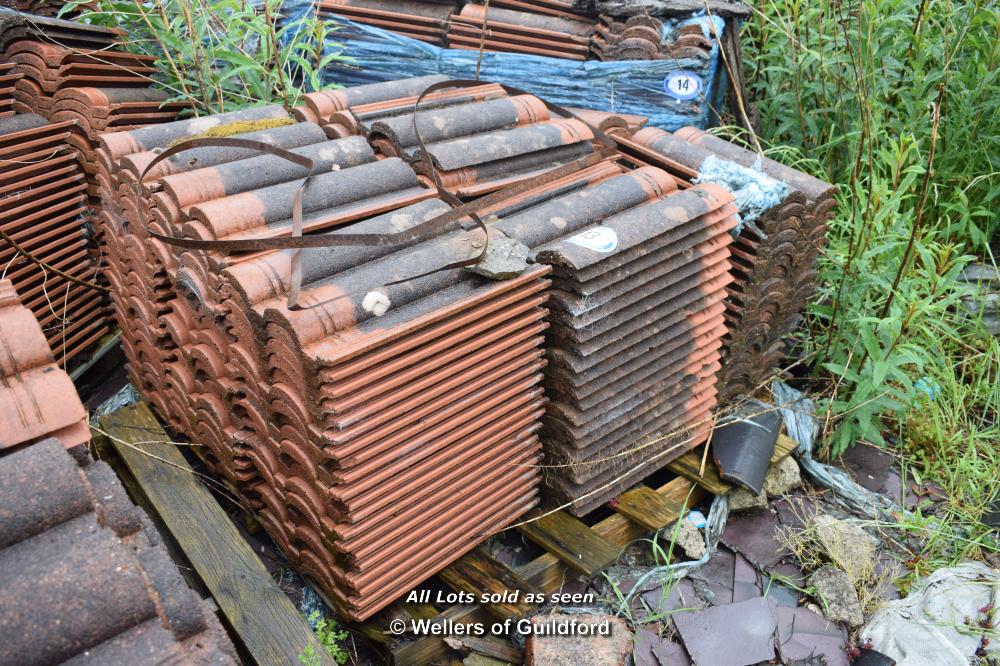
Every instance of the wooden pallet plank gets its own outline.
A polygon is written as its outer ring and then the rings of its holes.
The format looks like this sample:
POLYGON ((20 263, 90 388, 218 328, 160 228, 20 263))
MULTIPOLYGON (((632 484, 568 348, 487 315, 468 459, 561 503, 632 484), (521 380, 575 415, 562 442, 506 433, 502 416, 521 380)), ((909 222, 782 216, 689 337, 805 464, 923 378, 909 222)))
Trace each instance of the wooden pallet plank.
POLYGON ((658 530, 673 522, 676 518, 681 509, 683 502, 676 502, 657 492, 646 485, 641 484, 620 495, 615 507, 616 512, 650 530, 658 530))
MULTIPOLYGON (((545 553, 533 560, 515 568, 514 572, 537 590, 547 594, 560 591, 566 582, 580 575, 551 553, 545 553)), ((404 642, 391 649, 395 665, 402 666, 431 663, 447 654, 451 650, 439 636, 423 636, 412 641, 404 642)), ((625 548, 630 542, 647 534, 649 530, 619 514, 613 514, 595 524, 591 529, 619 549, 625 548)), ((655 490, 677 506, 683 506, 686 501, 689 506, 701 501, 705 494, 703 490, 684 478, 676 478, 655 490)), ((488 621, 489 616, 482 606, 451 606, 440 614, 439 621, 450 619, 456 622, 488 621)))
MULTIPOLYGON (((711 459, 706 462, 704 474, 700 473, 703 452, 700 447, 677 458, 667 465, 669 470, 696 483, 704 489, 715 495, 723 495, 733 490, 735 486, 721 479, 716 466, 711 459)), ((797 446, 796 442, 783 434, 779 434, 771 460, 772 465, 791 454, 797 446)))
MULTIPOLYGON (((425 635, 410 641, 401 642, 392 650, 393 664, 397 666, 422 666, 435 663, 447 656, 453 650, 444 642, 443 636, 425 635)), ((454 605, 441 612, 436 621, 440 623, 450 621, 455 624, 488 623, 493 620, 484 608, 478 605, 454 605)))
POLYGON ((524 535, 572 568, 588 577, 592 577, 617 560, 621 550, 567 512, 559 510, 549 513, 537 512, 528 517, 518 528, 524 535))
MULTIPOLYGON (((550 593, 561 589, 567 580, 574 578, 576 574, 569 572, 559 559, 550 553, 546 553, 516 568, 517 573, 545 593, 550 593)), ((595 532, 620 549, 626 547, 630 542, 647 534, 649 530, 643 526, 633 522, 617 512, 600 521, 591 528, 595 532)), ((677 506, 683 506, 685 502, 690 506, 700 501, 704 495, 704 491, 685 478, 676 478, 655 490, 677 506)))
POLYGON ((523 664, 523 653, 509 642, 492 637, 458 636, 456 637, 445 637, 445 642, 454 650, 465 656, 472 654, 488 657, 492 663, 523 664))
POLYGON ((486 609, 503 619, 521 616, 531 610, 536 605, 522 602, 526 593, 535 591, 533 586, 518 575, 504 564, 476 549, 470 552, 437 574, 450 586, 459 591, 470 592, 477 598, 484 593, 508 594, 518 590, 518 602, 504 602, 487 604, 486 609))
POLYGON ((163 430, 147 406, 141 403, 118 410, 100 419, 101 428, 110 435, 115 448, 211 593, 216 603, 257 663, 262 664, 299 664, 298 656, 310 645, 322 664, 335 664, 291 602, 272 579, 268 571, 206 488, 197 481, 194 472, 163 430))

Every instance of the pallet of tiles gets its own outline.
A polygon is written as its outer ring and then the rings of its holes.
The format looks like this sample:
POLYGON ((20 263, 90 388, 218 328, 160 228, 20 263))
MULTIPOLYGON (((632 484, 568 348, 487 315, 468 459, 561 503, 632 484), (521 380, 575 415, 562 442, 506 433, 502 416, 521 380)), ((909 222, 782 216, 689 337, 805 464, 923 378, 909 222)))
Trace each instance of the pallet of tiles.
POLYGON ((424 2, 417 0, 409 0, 402 2, 391 0, 321 0, 315 4, 318 17, 341 16, 358 23, 392 31, 417 40, 437 45, 443 47, 449 19, 456 10, 456 2, 424 2))
POLYGON ((87 176, 88 204, 95 209, 100 206, 94 148, 100 133, 128 130, 152 124, 173 121, 189 104, 182 102, 167 102, 171 94, 151 88, 155 57, 128 53, 120 50, 121 31, 57 19, 44 19, 9 13, 0 15, 0 56, 14 64, 13 71, 21 75, 15 85, 13 108, 21 113, 34 113, 55 122, 74 120, 74 130, 68 140, 77 151, 80 164, 87 176))
MULTIPOLYGON (((497 84, 432 92, 421 101, 418 128, 427 152, 419 152, 412 111, 417 98, 407 89, 395 90, 399 97, 374 103, 354 103, 341 97, 356 89, 307 94, 301 116, 319 118, 328 132, 338 136, 362 135, 383 154, 402 157, 419 174, 429 179, 434 171, 446 189, 464 198, 473 198, 510 186, 529 181, 540 174, 593 153, 595 149, 594 134, 584 121, 552 115, 542 101, 533 95, 509 95, 497 84)), ((435 77, 424 77, 428 85, 439 80, 435 77)))
POLYGON ((729 282, 729 234, 736 222, 732 196, 717 186, 703 185, 678 191, 676 180, 661 169, 646 167, 629 173, 614 163, 602 163, 537 191, 530 190, 504 208, 490 213, 490 227, 529 246, 533 262, 553 267, 547 342, 546 394, 549 399, 542 432, 549 497, 572 513, 580 516, 613 498, 645 476, 704 441, 713 426, 711 413, 717 402, 715 387, 725 326, 723 302, 729 282))
POLYGON ((724 355, 724 366, 719 378, 720 396, 726 400, 755 392, 784 357, 786 336, 800 323, 803 308, 815 288, 817 277, 815 261, 825 240, 826 222, 834 204, 834 187, 818 179, 693 128, 684 128, 673 134, 653 128, 644 128, 630 137, 615 135, 620 147, 640 163, 661 165, 687 180, 694 178, 703 162, 710 157, 734 162, 746 168, 754 168, 758 162, 763 173, 785 184, 789 190, 784 200, 764 213, 754 226, 746 225, 732 246, 732 283, 728 288, 726 304, 727 339, 724 355))
POLYGON ((72 277, 87 283, 97 279, 97 265, 83 217, 87 185, 75 153, 67 143, 75 124, 71 121, 51 123, 34 114, 20 114, 0 119, 0 163, 5 167, 0 182, 0 227, 14 243, 4 242, 0 248, 0 261, 4 265, 6 277, 12 281, 26 307, 35 313, 60 363, 73 359, 108 333, 110 324, 104 295, 101 291, 67 278, 72 277), (44 263, 44 268, 25 253, 44 263))
MULTIPOLYGON (((112 251, 112 280, 132 378, 175 429, 206 445, 209 466, 236 484, 259 509, 262 522, 294 564, 308 574, 348 618, 365 618, 535 505, 538 500, 538 427, 544 404, 540 385, 547 267, 539 267, 514 280, 496 283, 460 269, 382 289, 400 271, 420 271, 472 250, 470 234, 454 225, 440 237, 407 247, 337 248, 303 253, 305 311, 286 308, 291 259, 283 251, 234 258, 179 250, 142 236, 143 224, 173 235, 211 239, 288 235, 291 198, 302 176, 301 168, 269 156, 238 155, 226 149, 198 149, 210 167, 187 169, 183 159, 143 182, 138 200, 133 186, 151 151, 207 123, 281 117, 280 107, 266 108, 106 136, 102 162, 109 166, 105 223, 130 230, 112 251), (405 533, 407 546, 386 559, 385 544, 405 533), (440 507, 432 521, 425 518, 431 506, 440 507)), ((378 159, 361 136, 327 140, 318 124, 300 123, 256 135, 277 145, 314 139, 293 149, 323 162, 323 167, 303 199, 306 229, 314 233, 384 233, 420 223, 448 209, 401 159, 378 159)))
POLYGON ((481 46, 488 51, 510 52, 575 60, 586 60, 589 52, 589 39, 594 30, 593 22, 546 14, 493 7, 470 3, 464 6, 460 12, 453 16, 448 28, 447 39, 450 48, 470 50, 478 50, 481 46))

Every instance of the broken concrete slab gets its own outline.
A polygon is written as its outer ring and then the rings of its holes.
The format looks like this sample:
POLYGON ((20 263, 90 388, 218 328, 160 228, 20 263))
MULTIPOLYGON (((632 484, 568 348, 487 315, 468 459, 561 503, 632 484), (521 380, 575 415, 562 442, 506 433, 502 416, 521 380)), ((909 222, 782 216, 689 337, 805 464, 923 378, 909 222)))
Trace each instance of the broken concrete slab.
POLYGON ((636 633, 633 650, 633 658, 634 666, 690 666, 691 662, 683 646, 648 630, 643 628, 636 633))
POLYGON ((825 565, 813 573, 808 579, 808 584, 815 589, 818 601, 825 617, 831 621, 848 623, 852 627, 859 626, 864 620, 859 600, 850 578, 845 572, 831 565, 825 565))
POLYGON ((734 604, 714 606, 704 610, 674 615, 674 622, 693 663, 702 666, 744 666, 772 660, 775 656, 774 637, 777 624, 775 609, 765 599, 760 597, 734 604))
MULTIPOLYGON (((484 256, 477 263, 468 269, 493 280, 506 280, 515 278, 529 268, 527 261, 530 250, 527 246, 517 240, 508 237, 497 230, 491 229, 484 256)), ((481 251, 481 242, 474 242, 472 256, 477 256, 481 251)))
POLYGON ((858 581, 873 569, 878 541, 854 523, 846 520, 840 520, 826 514, 817 514, 812 522, 816 537, 825 552, 833 562, 846 572, 852 581, 858 581))
POLYGON ((777 513, 779 520, 783 526, 795 529, 802 529, 810 523, 819 510, 817 500, 811 497, 800 495, 792 495, 777 499, 772 503, 772 507, 777 513))
POLYGON ((689 655, 683 646, 677 643, 663 639, 660 643, 652 648, 653 654, 657 659, 660 666, 691 666, 692 662, 689 655))
POLYGON ((779 577, 788 581, 788 584, 798 588, 803 588, 806 584, 806 575, 797 564, 789 562, 783 562, 768 568, 768 573, 775 577, 779 577))
POLYGON ((775 578, 764 576, 762 582, 762 595, 766 598, 774 602, 775 606, 794 608, 798 606, 799 598, 798 592, 775 578))
POLYGON ((640 595, 654 614, 667 621, 672 613, 680 611, 698 610, 708 606, 705 602, 696 592, 692 580, 682 579, 672 586, 668 591, 661 588, 649 591, 640 595))
POLYGON ((790 553, 779 537, 780 527, 776 513, 769 511, 762 511, 735 517, 728 522, 722 537, 722 542, 728 547, 744 555, 753 564, 762 569, 766 569, 774 565, 790 553))
POLYGON ((783 663, 808 659, 812 657, 822 657, 826 666, 849 666, 850 661, 847 649, 847 636, 842 627, 805 608, 778 607, 776 611, 777 615, 777 642, 778 652, 783 663))
POLYGON ((914 510, 921 499, 910 489, 908 482, 904 481, 900 472, 894 468, 890 468, 887 474, 883 489, 881 492, 893 502, 908 510, 914 510))
POLYGON ((885 601, 893 601, 902 597, 896 585, 896 581, 905 570, 901 556, 884 552, 880 552, 877 556, 872 577, 876 582, 877 587, 876 594, 885 601))
POLYGON ((764 493, 770 497, 780 497, 801 486, 802 481, 798 462, 791 456, 787 456, 770 467, 764 482, 764 493))
POLYGON ((578 666, 582 664, 592 664, 596 666, 623 666, 633 647, 633 634, 622 619, 614 615, 552 613, 531 618, 532 632, 526 639, 524 658, 527 666, 578 666), (604 626, 609 628, 608 635, 601 635, 596 631, 583 636, 578 632, 567 634, 551 633, 565 629, 574 624, 578 626, 584 624, 593 628, 604 626))
POLYGON ((653 646, 659 643, 661 639, 659 635, 644 628, 640 628, 635 634, 633 641, 632 659, 635 666, 660 666, 659 662, 652 650, 653 646))

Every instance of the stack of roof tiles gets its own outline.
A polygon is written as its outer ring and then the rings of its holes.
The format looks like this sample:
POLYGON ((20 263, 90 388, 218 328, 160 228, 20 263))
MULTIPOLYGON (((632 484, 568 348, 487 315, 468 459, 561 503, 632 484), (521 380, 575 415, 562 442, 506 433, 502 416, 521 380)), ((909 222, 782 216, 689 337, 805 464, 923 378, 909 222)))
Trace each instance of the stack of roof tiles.
POLYGON ((589 179, 587 186, 519 214, 526 222, 512 230, 506 220, 495 225, 514 237, 527 239, 527 229, 554 225, 560 232, 540 245, 528 241, 534 261, 554 267, 545 393, 551 399, 544 420, 543 441, 548 465, 547 483, 554 498, 579 516, 602 504, 704 440, 712 426, 711 411, 716 405, 715 383, 725 326, 723 302, 729 282, 729 231, 737 224, 731 195, 715 185, 701 185, 677 192, 675 181, 664 171, 648 167, 602 180, 589 179))
POLYGON ((622 22, 603 15, 591 39, 591 50, 597 59, 608 61, 629 60, 650 60, 692 58, 706 60, 710 57, 712 43, 705 37, 699 24, 687 24, 671 30, 665 35, 664 25, 658 18, 642 15, 635 15, 622 22))
POLYGON ((158 664, 163 663, 236 664, 235 652, 214 614, 189 589, 162 546, 156 530, 131 502, 109 466, 91 460, 85 446, 90 438, 86 412, 68 375, 56 367, 40 327, 29 310, 22 306, 10 280, 0 280, 0 424, 0 551, 0 663, 35 664, 63 663, 75 658, 96 663, 158 664))
POLYGON ((2 381, 0 388, 0 456, 48 437, 56 437, 82 461, 87 454, 84 446, 90 439, 85 410, 68 375, 57 366, 51 349, 32 311, 22 305, 14 284, 8 279, 1 279, 0 284, 0 377, 2 381))
MULTIPOLYGON (((428 94, 420 104, 418 129, 427 153, 419 151, 413 120, 414 96, 401 91, 395 99, 377 102, 349 98, 353 89, 306 94, 306 108, 298 113, 305 118, 318 118, 334 136, 364 135, 383 154, 402 157, 420 175, 428 177, 435 171, 446 189, 462 197, 471 198, 526 181, 546 171, 593 152, 593 131, 579 120, 554 116, 539 99, 531 95, 510 96, 496 83, 476 87, 444 90, 428 94)), ((444 77, 424 77, 412 80, 425 87, 444 77)))
MULTIPOLYGON (((535 267, 515 279, 496 283, 459 268, 396 284, 388 283, 473 254, 480 237, 455 223, 436 238, 416 244, 303 251, 303 310, 286 307, 292 260, 286 251, 227 256, 170 247, 146 235, 145 225, 166 234, 205 240, 288 236, 293 196, 305 174, 302 167, 240 149, 200 148, 156 166, 136 192, 137 177, 157 149, 209 126, 234 122, 276 122, 288 116, 279 106, 262 108, 103 136, 101 155, 106 183, 104 221, 112 229, 111 278, 132 379, 175 429, 209 448, 209 466, 236 483, 260 511, 263 524, 295 565, 312 577, 348 618, 364 619, 536 504, 539 484, 537 433, 544 404, 540 385, 547 267, 535 267)), ((397 233, 448 210, 405 161, 391 156, 379 160, 362 136, 328 140, 318 124, 304 122, 241 135, 288 148, 316 160, 317 170, 302 198, 307 233, 397 233)), ((427 84, 410 82, 335 92, 368 103, 416 93, 427 84)))
MULTIPOLYGON (((18 11, 28 13, 39 16, 57 16, 67 3, 67 0, 12 0, 8 0, 7 5, 18 11)), ((91 6, 94 3, 86 3, 83 7, 91 6)), ((78 10, 80 6, 73 9, 78 10)))
POLYGON ((496 7, 527 11, 579 20, 586 20, 585 16, 580 13, 578 3, 571 0, 492 0, 491 6, 496 7))
POLYGON ((68 21, 5 12, 0 14, 0 57, 15 64, 15 71, 23 75, 16 83, 14 109, 21 113, 33 113, 55 121, 71 120, 76 124, 69 140, 78 152, 81 163, 88 176, 88 190, 93 206, 98 203, 97 185, 93 178, 97 171, 93 151, 99 133, 127 130, 155 123, 173 121, 186 103, 165 101, 170 97, 168 93, 150 88, 150 75, 155 72, 154 57, 117 51, 122 32, 118 30, 68 21))
POLYGON ((14 64, 0 62, 0 118, 14 114, 14 92, 16 81, 24 75, 14 70, 14 64))
POLYGON ((0 260, 7 278, 13 282, 26 306, 36 315, 61 364, 79 355, 110 330, 106 298, 100 291, 68 279, 56 271, 87 282, 96 279, 97 262, 81 217, 85 207, 87 186, 74 151, 67 142, 74 124, 70 121, 51 123, 33 113, 0 118, 0 164, 4 165, 0 179, 0 227, 20 248, 6 242, 0 243, 0 260), (22 250, 46 265, 42 266, 23 254, 22 250))
POLYGON ((582 17, 569 17, 469 3, 464 6, 460 12, 452 17, 447 36, 449 47, 454 49, 477 50, 481 47, 486 51, 509 52, 552 57, 574 60, 586 60, 589 52, 590 39, 595 27, 593 22, 582 17))
POLYGON ((234 649, 215 615, 188 587, 165 550, 155 528, 130 500, 108 464, 92 461, 82 467, 65 450, 59 440, 50 438, 0 458, 0 537, 0 573, 5 583, 0 589, 0 663, 27 664, 81 663, 147 665, 168 663, 233 665, 239 663, 234 649))
POLYGON ((752 168, 759 164, 764 173, 788 185, 789 193, 781 203, 766 211, 755 224, 767 237, 762 236, 750 224, 743 229, 732 248, 734 282, 730 285, 726 316, 729 330, 722 371, 719 380, 721 397, 726 400, 755 392, 780 362, 785 350, 785 338, 799 323, 802 311, 816 284, 815 260, 825 240, 826 221, 834 204, 834 186, 694 128, 683 128, 672 135, 656 128, 644 128, 629 138, 617 136, 620 146, 643 163, 660 165, 687 179, 694 178, 705 159, 712 156, 752 168))
MULTIPOLYGON (((727 245, 736 222, 730 196, 717 187, 701 186, 678 194, 673 177, 653 167, 622 176, 622 168, 606 163, 497 207, 490 225, 530 247, 534 262, 553 266, 557 288, 553 293, 546 389, 550 399, 543 435, 551 493, 560 503, 573 502, 572 511, 581 515, 629 487, 644 476, 702 441, 710 427, 710 411, 715 405, 715 380, 725 326, 723 301, 730 281, 727 245), (576 237, 589 231, 600 235, 609 232, 616 241, 602 252, 590 249, 576 237)), ((593 151, 591 129, 576 119, 553 117, 541 101, 529 95, 506 96, 502 88, 491 85, 429 93, 416 123, 445 185, 466 197, 525 181, 557 165, 593 151), (540 127, 560 127, 559 138, 580 139, 557 149, 533 139, 523 145, 535 148, 513 158, 521 144, 507 138, 540 127), (503 154, 495 169, 466 168, 467 181, 450 180, 447 160, 453 157, 486 163, 503 154), (538 158, 549 150, 573 150, 552 163, 538 158)), ((417 152, 413 124, 413 97, 354 106, 341 97, 347 90, 307 97, 310 115, 323 116, 328 130, 341 137, 359 133, 388 154, 413 156, 416 169, 422 172, 425 159, 417 152), (338 94, 337 112, 322 104, 338 94)), ((606 114, 584 113, 595 126, 629 133, 629 120, 606 114)))
POLYGON ((320 17, 327 18, 331 15, 339 15, 361 24, 368 25, 392 31, 411 38, 440 46, 444 45, 448 22, 458 3, 445 0, 438 2, 432 1, 406 0, 402 2, 395 0, 320 0, 315 4, 320 17))
MULTIPOLYGON (((621 20, 603 15, 597 20, 578 12, 571 2, 548 1, 502 0, 488 4, 449 2, 445 0, 409 0, 402 2, 387 0, 317 0, 316 7, 320 18, 343 17, 357 23, 385 29, 425 42, 454 49, 517 53, 574 60, 596 59, 610 61, 629 60, 692 59, 708 60, 713 44, 705 37, 699 24, 688 24, 673 28, 665 27, 661 20, 643 14, 621 20)), ((348 40, 352 35, 347 31, 341 37, 348 40)))

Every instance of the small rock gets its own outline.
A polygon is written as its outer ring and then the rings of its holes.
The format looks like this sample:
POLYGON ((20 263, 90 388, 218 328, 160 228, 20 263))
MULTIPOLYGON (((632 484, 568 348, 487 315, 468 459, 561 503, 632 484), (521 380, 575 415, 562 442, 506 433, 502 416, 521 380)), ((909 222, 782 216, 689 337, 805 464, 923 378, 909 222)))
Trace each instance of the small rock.
MULTIPOLYGON (((494 280, 505 280, 515 278, 528 268, 527 258, 530 251, 528 247, 515 239, 510 238, 498 233, 490 233, 485 254, 478 263, 470 267, 471 271, 494 280)), ((473 257, 479 254, 481 247, 474 245, 473 257)))
POLYGON ((782 496, 801 485, 801 477, 798 462, 791 456, 786 456, 770 468, 764 481, 764 494, 773 497, 782 496))
POLYGON ((864 619, 859 599, 848 575, 843 571, 831 565, 826 565, 814 572, 808 579, 808 584, 816 590, 816 595, 825 617, 832 621, 848 623, 853 628, 861 625, 864 619))
POLYGON ((633 647, 632 633, 622 619, 612 615, 590 614, 548 614, 532 617, 532 634, 527 637, 523 662, 528 666, 578 666, 582 664, 597 666, 623 666, 633 647), (553 631, 561 626, 565 629, 572 622, 598 628, 605 623, 610 628, 609 635, 581 635, 579 631, 568 635, 540 635, 543 630, 553 631))
MULTIPOLYGON (((705 555, 706 551, 703 535, 691 522, 683 518, 678 521, 679 528, 676 532, 676 545, 682 549, 689 559, 694 560, 699 560, 705 555)), ((673 537, 675 533, 673 528, 671 528, 669 535, 673 537)))
POLYGON ((755 495, 745 488, 738 487, 728 494, 729 503, 729 507, 731 511, 741 511, 768 508, 767 497, 764 493, 755 495))
POLYGON ((825 514, 817 514, 813 520, 816 536, 826 553, 832 561, 845 571, 852 581, 858 581, 874 566, 877 540, 852 522, 837 519, 825 514))

